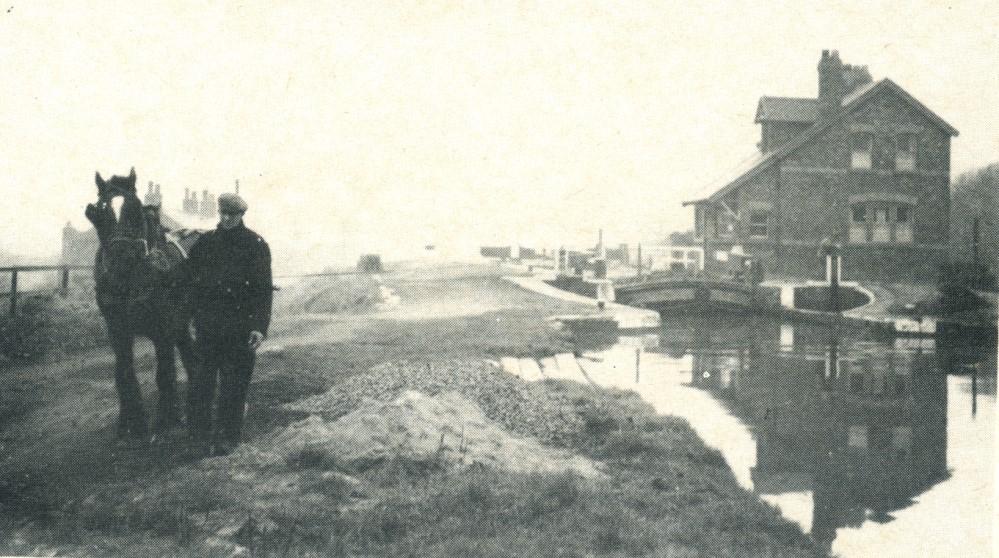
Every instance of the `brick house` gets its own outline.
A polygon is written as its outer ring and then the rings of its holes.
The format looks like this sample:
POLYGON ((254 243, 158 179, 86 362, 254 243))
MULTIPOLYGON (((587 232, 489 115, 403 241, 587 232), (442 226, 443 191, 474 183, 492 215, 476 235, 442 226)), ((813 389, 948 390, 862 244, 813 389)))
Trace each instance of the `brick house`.
POLYGON ((708 266, 717 265, 728 253, 744 251, 762 263, 768 271, 807 278, 823 278, 823 262, 817 252, 824 241, 842 245, 844 279, 929 280, 948 256, 950 196, 950 139, 959 132, 888 78, 874 83, 866 67, 844 64, 836 51, 823 51, 818 66, 818 98, 761 97, 754 121, 761 124, 760 154, 745 170, 707 198, 683 203, 695 206, 695 237, 706 248, 708 266))

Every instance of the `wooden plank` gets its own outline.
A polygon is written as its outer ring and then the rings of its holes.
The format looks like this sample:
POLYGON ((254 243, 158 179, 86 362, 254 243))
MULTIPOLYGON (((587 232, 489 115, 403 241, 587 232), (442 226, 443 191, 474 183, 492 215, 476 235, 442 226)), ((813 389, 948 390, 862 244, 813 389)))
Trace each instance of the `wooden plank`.
POLYGON ((555 356, 556 362, 561 373, 565 379, 569 379, 583 383, 592 383, 583 370, 572 353, 561 353, 555 356))
POLYGON ((85 265, 31 265, 27 266, 16 266, 0 267, 0 273, 10 273, 15 271, 26 272, 51 271, 67 269, 70 270, 88 270, 93 269, 93 266, 85 265))
POLYGON ((520 362, 517 358, 513 357, 502 357, 500 360, 502 368, 507 372, 519 377, 522 377, 520 366, 520 362))
POLYGON ((549 378, 559 378, 559 372, 557 364, 553 357, 547 357, 540 360, 540 365, 541 371, 544 377, 549 378))
POLYGON ((521 377, 528 381, 539 381, 544 377, 537 361, 532 358, 522 358, 519 362, 521 377))

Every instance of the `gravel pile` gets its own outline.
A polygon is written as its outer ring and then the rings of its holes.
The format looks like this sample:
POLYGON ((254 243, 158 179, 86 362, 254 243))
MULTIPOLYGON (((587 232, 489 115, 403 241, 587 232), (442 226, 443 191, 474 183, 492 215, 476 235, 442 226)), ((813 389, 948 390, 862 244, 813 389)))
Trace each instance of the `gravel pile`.
POLYGON ((571 471, 588 478, 600 477, 601 473, 592 461, 568 451, 543 445, 533 437, 519 436, 486 417, 481 409, 467 398, 452 391, 434 396, 428 396, 417 391, 407 391, 389 403, 368 399, 358 409, 333 421, 327 421, 315 414, 278 432, 268 440, 267 448, 290 460, 307 450, 312 456, 321 455, 326 463, 330 461, 362 472, 371 464, 385 463, 395 457, 421 462, 435 461, 441 466, 465 468, 478 464, 489 468, 525 473, 537 472, 558 473, 571 471))
POLYGON ((356 409, 363 400, 392 401, 405 391, 414 390, 431 396, 446 392, 456 392, 476 403, 487 417, 520 435, 533 437, 542 442, 557 445, 565 445, 573 432, 578 432, 582 425, 571 398, 540 383, 528 383, 502 370, 497 363, 481 360, 449 360, 430 362, 399 361, 376 366, 367 373, 352 377, 322 394, 285 405, 289 409, 318 414, 330 420, 338 418, 356 409))

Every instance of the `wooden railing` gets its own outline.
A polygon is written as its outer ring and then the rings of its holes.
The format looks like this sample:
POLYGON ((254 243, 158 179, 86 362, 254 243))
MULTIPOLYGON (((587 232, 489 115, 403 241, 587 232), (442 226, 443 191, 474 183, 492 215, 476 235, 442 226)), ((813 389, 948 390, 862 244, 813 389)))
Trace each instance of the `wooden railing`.
POLYGON ((19 297, 26 294, 59 293, 65 293, 69 290, 70 276, 73 271, 91 270, 93 266, 79 265, 27 265, 23 266, 16 266, 0 267, 0 274, 10 273, 10 290, 6 293, 0 293, 0 296, 9 297, 9 311, 11 316, 16 316, 19 297), (57 272, 58 280, 55 287, 40 289, 27 290, 19 287, 19 276, 23 276, 28 273, 43 273, 46 272, 57 272))

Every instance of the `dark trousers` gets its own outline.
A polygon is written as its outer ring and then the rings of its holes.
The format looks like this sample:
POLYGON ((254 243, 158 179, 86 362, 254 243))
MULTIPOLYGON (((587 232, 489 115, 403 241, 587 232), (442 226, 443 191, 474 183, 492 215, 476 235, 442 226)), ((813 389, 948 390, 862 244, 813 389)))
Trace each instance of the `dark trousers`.
POLYGON ((241 441, 241 434, 247 394, 255 362, 255 353, 248 348, 249 332, 238 331, 217 335, 198 335, 198 349, 201 359, 201 368, 193 378, 188 392, 189 422, 192 435, 198 440, 207 441, 211 439, 237 444, 241 441), (218 385, 217 420, 213 434, 213 406, 218 385))

